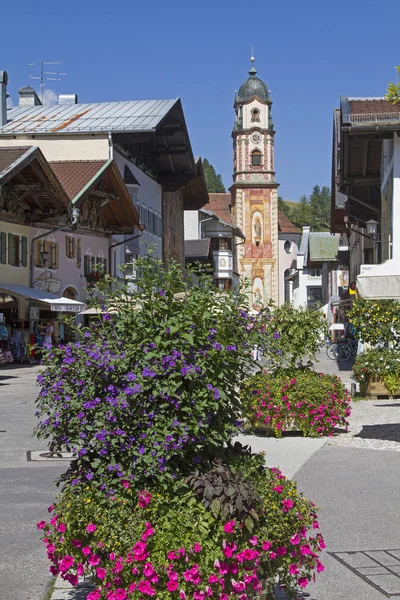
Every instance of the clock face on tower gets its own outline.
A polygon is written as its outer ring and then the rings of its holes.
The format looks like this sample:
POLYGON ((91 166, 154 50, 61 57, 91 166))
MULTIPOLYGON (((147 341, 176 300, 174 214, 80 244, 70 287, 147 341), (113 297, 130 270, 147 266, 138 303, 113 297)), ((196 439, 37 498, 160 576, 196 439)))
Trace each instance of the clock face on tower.
POLYGON ((251 135, 251 141, 256 144, 260 143, 262 139, 261 133, 255 132, 251 135))

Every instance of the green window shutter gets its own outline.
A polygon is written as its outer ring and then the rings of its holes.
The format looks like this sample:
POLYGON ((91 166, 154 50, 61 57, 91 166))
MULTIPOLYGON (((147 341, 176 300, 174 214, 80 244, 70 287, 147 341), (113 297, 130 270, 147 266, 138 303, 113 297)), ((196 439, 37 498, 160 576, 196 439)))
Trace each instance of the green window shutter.
POLYGON ((15 266, 15 252, 14 235, 10 233, 8 235, 8 264, 14 266, 15 266))
POLYGON ((3 231, 1 234, 1 239, 0 241, 1 245, 0 249, 1 259, 1 264, 6 264, 7 243, 7 238, 5 233, 3 231))
POLYGON ((23 236, 22 239, 22 266, 25 267, 27 266, 27 237, 23 236))
POLYGON ((91 259, 90 255, 85 255, 84 258, 84 276, 86 276, 90 273, 91 269, 90 260, 91 259))

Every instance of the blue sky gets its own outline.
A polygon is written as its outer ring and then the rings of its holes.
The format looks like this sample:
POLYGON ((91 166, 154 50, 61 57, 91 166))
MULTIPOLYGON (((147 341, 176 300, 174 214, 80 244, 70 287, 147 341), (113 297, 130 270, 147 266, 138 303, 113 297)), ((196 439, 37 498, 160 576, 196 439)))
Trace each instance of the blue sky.
POLYGON ((314 184, 330 185, 332 130, 332 111, 339 103, 340 96, 382 96, 385 92, 387 82, 395 78, 395 65, 400 63, 398 24, 400 20, 400 2, 396 0, 302 0, 275 0, 247 2, 235 0, 170 1, 72 0, 66 2, 22 0, 18 2, 7 2, 1 13, 6 14, 0 38, 0 68, 9 71, 9 91, 16 103, 18 88, 29 83, 30 62, 44 60, 61 60, 60 70, 67 73, 62 82, 48 83, 57 93, 78 93, 80 102, 181 97, 186 117, 194 153, 208 158, 222 176, 227 187, 232 183, 232 148, 233 102, 234 92, 248 75, 250 48, 253 43, 258 73, 272 91, 274 120, 276 131, 276 179, 281 185, 279 192, 285 199, 297 200, 303 193, 309 194, 314 184))

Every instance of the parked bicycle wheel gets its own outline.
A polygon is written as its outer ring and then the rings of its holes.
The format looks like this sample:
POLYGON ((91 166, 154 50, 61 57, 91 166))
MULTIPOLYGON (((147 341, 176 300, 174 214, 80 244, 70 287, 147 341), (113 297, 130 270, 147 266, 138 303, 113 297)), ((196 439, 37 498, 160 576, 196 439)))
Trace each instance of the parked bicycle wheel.
POLYGON ((335 350, 336 356, 336 360, 340 361, 344 361, 348 360, 351 356, 352 354, 352 350, 349 344, 345 343, 338 343, 335 350))
POLYGON ((331 342, 327 345, 326 353, 327 351, 327 356, 332 360, 337 360, 336 353, 336 349, 337 343, 331 342))

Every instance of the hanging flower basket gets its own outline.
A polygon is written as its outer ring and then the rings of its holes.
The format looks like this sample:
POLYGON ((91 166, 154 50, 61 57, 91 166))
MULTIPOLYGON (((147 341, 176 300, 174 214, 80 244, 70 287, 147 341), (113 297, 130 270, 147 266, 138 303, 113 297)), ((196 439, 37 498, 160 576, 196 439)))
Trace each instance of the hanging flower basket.
POLYGON ((102 273, 98 272, 93 272, 95 273, 89 273, 86 275, 86 279, 89 284, 94 284, 101 280, 104 276, 102 273))

